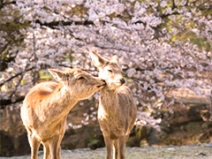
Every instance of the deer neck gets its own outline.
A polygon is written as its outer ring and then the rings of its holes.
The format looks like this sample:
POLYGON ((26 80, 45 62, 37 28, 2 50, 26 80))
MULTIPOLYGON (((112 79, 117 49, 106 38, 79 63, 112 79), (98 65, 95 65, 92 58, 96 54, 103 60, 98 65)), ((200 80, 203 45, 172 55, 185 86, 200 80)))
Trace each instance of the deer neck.
POLYGON ((114 105, 118 104, 115 102, 117 102, 116 98, 116 94, 115 90, 110 90, 106 87, 100 90, 100 107, 102 107, 110 109, 110 107, 114 107, 114 105))
POLYGON ((49 114, 49 116, 53 115, 56 119, 57 117, 59 118, 64 116, 68 114, 68 113, 71 109, 78 101, 72 94, 68 87, 64 86, 63 86, 60 82, 54 91, 50 96, 48 101, 50 105, 54 105, 54 109, 48 110, 49 114))

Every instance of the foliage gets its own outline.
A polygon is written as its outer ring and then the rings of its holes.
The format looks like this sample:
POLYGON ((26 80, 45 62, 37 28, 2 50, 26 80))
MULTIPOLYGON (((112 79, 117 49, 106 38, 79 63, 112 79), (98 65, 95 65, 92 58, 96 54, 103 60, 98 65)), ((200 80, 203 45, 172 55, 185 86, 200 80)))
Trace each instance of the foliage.
POLYGON ((198 94, 203 94, 211 97, 211 80, 212 62, 212 54, 211 50, 212 46, 212 5, 211 1, 205 0, 150 0, 130 0, 122 1, 114 0, 100 1, 90 0, 86 1, 80 0, 49 0, 43 1, 37 0, 33 1, 29 0, 4 0, 0 2, 0 15, 1 19, 0 30, 1 39, 0 46, 1 57, 0 61, 1 65, 0 87, 1 107, 19 101, 40 78, 47 68, 52 67, 78 67, 96 74, 96 71, 91 64, 90 59, 87 54, 88 50, 94 50, 105 56, 118 55, 126 78, 135 96, 136 103, 141 111, 147 108, 152 112, 168 102, 165 95, 171 90, 179 88, 188 88, 194 91, 198 94))

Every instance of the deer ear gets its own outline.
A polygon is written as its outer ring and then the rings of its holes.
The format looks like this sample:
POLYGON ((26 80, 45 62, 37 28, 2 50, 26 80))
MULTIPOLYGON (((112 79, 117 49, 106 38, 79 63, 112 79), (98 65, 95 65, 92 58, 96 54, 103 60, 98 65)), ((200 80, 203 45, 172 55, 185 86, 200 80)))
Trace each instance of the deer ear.
POLYGON ((52 76, 53 76, 55 80, 59 82, 60 80, 61 82, 64 77, 66 75, 61 71, 54 69, 48 69, 48 70, 52 76))
POLYGON ((107 62, 107 60, 101 57, 101 56, 94 52, 90 51, 89 53, 92 60, 92 62, 94 65, 95 66, 98 68, 106 64, 107 62))
POLYGON ((118 59, 119 59, 117 55, 116 55, 112 56, 110 63, 111 62, 119 63, 118 59))

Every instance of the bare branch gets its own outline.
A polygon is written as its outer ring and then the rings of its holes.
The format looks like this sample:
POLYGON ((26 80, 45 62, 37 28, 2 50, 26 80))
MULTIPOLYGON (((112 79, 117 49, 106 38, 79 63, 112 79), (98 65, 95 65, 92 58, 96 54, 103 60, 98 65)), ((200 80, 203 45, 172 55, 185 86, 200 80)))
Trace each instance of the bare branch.
POLYGON ((15 99, 16 100, 10 99, 0 99, 0 109, 4 109, 6 106, 20 102, 24 100, 25 96, 21 96, 15 99))

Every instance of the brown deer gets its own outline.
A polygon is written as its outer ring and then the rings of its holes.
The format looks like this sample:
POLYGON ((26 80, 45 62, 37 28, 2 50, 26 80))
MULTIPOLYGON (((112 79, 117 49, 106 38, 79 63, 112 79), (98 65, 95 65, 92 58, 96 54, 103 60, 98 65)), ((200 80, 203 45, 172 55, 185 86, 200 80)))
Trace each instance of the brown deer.
POLYGON ((44 150, 44 159, 60 159, 60 144, 65 132, 66 117, 69 112, 79 100, 87 99, 97 91, 104 87, 105 82, 96 77, 94 77, 87 73, 79 69, 76 68, 72 69, 66 69, 65 71, 61 71, 53 69, 49 69, 49 71, 52 75, 58 82, 45 82, 38 84, 32 88, 26 96, 21 109, 21 116, 23 123, 26 128, 28 134, 28 138, 31 148, 31 159, 37 159, 38 155, 38 151, 40 144, 43 144, 44 150))
POLYGON ((122 76, 122 72, 119 66, 118 62, 118 58, 114 57, 110 60, 108 60, 93 52, 89 52, 93 63, 99 70, 99 78, 105 80, 106 86, 100 90, 99 104, 98 111, 98 119, 100 126, 100 128, 103 134, 106 147, 106 152, 107 150, 106 157, 108 159, 112 159, 112 155, 114 159, 125 159, 125 145, 130 133, 130 132, 134 125, 136 119, 137 113, 137 108, 133 100, 133 96, 131 90, 127 86, 123 85, 126 82, 122 76))

